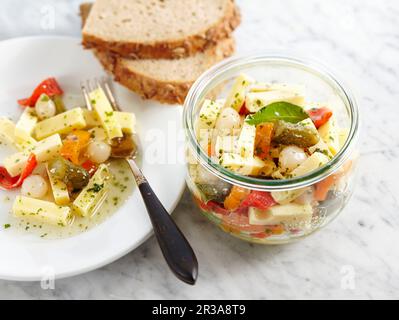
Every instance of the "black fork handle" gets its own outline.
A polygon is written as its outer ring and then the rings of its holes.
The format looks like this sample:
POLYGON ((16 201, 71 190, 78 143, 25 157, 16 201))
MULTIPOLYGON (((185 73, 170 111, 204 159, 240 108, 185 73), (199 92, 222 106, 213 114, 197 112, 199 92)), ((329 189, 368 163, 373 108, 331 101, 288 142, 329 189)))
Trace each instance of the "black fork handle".
POLYGON ((128 160, 134 174, 137 183, 145 204, 153 226, 155 235, 159 244, 164 257, 172 272, 181 280, 189 284, 194 285, 198 276, 198 262, 194 252, 191 246, 160 201, 134 161, 135 160, 128 160))

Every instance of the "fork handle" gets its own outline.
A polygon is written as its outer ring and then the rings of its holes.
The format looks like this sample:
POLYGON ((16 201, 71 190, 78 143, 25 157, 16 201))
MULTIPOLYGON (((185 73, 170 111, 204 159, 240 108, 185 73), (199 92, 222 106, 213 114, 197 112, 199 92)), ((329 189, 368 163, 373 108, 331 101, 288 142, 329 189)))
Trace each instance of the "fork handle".
POLYGON ((155 235, 159 244, 164 257, 172 272, 181 280, 189 284, 194 285, 198 275, 198 263, 194 252, 187 240, 153 191, 150 185, 136 164, 134 160, 128 160, 130 166, 132 170, 144 201, 153 226, 155 235))

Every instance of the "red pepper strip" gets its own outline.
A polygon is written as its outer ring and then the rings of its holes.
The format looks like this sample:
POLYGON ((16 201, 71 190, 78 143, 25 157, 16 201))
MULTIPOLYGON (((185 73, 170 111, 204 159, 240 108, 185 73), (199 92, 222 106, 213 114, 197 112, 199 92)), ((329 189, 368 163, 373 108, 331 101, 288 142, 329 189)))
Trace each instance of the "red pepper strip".
POLYGON ((252 191, 242 202, 240 207, 244 208, 245 207, 254 207, 261 210, 267 210, 271 207, 276 204, 276 201, 274 200, 269 192, 256 191, 252 191))
POLYGON ((313 108, 309 110, 308 111, 309 116, 313 122, 316 128, 318 128, 325 124, 330 118, 332 115, 332 111, 326 107, 321 107, 323 108, 313 108))
POLYGON ((239 111, 239 114, 242 115, 246 116, 246 115, 250 114, 250 112, 246 107, 246 103, 244 102, 239 111))
POLYGON ((55 78, 48 78, 39 84, 29 98, 18 100, 18 104, 25 107, 34 107, 37 101, 42 94, 46 94, 50 97, 52 97, 56 95, 62 95, 63 91, 60 87, 55 78))
POLYGON ((11 177, 10 175, 4 167, 0 167, 0 187, 4 188, 5 189, 13 189, 21 186, 23 182, 33 171, 37 165, 37 163, 36 156, 32 153, 29 157, 27 161, 26 165, 22 172, 20 176, 15 177, 11 177))
POLYGON ((97 170, 98 168, 98 167, 95 163, 89 160, 86 160, 82 165, 82 166, 89 174, 91 178, 97 170))

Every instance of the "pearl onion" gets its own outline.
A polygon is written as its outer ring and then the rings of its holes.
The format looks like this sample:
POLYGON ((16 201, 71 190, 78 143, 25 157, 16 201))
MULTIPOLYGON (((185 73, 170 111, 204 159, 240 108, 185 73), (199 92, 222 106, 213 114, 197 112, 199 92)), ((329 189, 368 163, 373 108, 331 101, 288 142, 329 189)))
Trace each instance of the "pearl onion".
POLYGON ((241 118, 238 112, 232 108, 228 107, 223 109, 218 117, 215 125, 215 129, 219 132, 219 135, 224 135, 233 134, 234 129, 235 130, 240 129, 241 125, 241 118))
POLYGON ((96 163, 102 163, 106 161, 107 161, 111 154, 111 147, 107 143, 100 141, 94 141, 89 144, 89 145, 87 149, 87 154, 90 159, 91 160, 96 163))
POLYGON ((303 149, 296 146, 287 146, 280 152, 279 159, 279 165, 283 172, 289 172, 295 169, 307 159, 307 156, 303 149))
POLYGON ((36 198, 43 198, 46 194, 48 190, 48 186, 47 182, 42 176, 38 175, 31 175, 24 180, 21 189, 21 193, 26 196, 36 198))
POLYGON ((35 108, 37 116, 41 119, 46 119, 52 117, 56 114, 56 107, 54 103, 47 95, 43 94, 42 94, 36 103, 35 108))

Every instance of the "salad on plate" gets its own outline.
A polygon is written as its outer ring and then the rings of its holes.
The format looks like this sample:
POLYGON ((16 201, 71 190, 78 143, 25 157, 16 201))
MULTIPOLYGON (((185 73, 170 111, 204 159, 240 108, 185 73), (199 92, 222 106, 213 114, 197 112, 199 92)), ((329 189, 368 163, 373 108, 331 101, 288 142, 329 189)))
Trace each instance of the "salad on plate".
POLYGON ((0 187, 8 192, 7 199, 13 202, 10 220, 3 228, 17 227, 22 230, 36 233, 43 237, 66 237, 83 231, 101 222, 115 211, 131 195, 134 182, 129 166, 123 159, 113 159, 113 155, 123 154, 136 148, 132 136, 135 131, 135 117, 133 113, 114 111, 104 91, 100 87, 89 93, 93 110, 87 110, 82 101, 72 108, 64 107, 67 96, 55 78, 47 78, 36 87, 30 97, 17 101, 22 112, 16 122, 6 117, 0 117, 0 137, 3 148, 14 149, 3 159, 0 169, 0 187))

